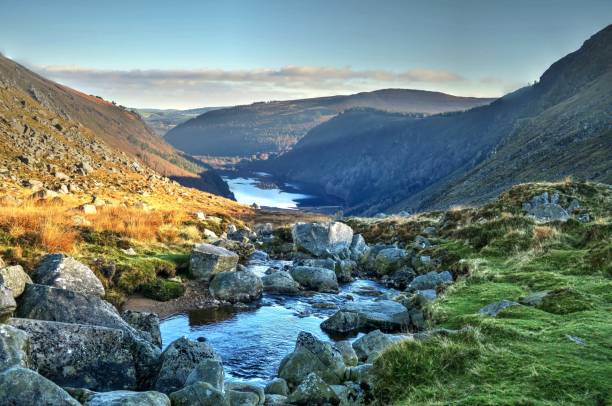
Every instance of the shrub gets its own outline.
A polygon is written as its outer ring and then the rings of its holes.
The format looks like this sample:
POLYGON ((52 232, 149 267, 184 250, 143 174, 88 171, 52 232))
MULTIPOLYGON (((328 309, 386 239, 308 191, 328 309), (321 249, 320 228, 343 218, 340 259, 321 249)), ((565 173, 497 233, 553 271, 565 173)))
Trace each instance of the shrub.
POLYGON ((136 292, 143 285, 153 282, 156 278, 155 269, 151 266, 129 267, 129 268, 121 266, 120 269, 122 271, 119 277, 118 283, 118 287, 125 292, 129 294, 136 292))
POLYGON ((178 282, 159 278, 152 282, 145 284, 141 287, 141 291, 144 296, 159 301, 167 301, 182 296, 185 290, 184 286, 178 282))

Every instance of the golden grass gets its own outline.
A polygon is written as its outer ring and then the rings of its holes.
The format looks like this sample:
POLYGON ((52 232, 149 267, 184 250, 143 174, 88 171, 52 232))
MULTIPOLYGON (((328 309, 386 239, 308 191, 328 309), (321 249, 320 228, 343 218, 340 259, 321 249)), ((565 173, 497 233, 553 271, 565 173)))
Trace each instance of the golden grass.
POLYGON ((536 242, 540 243, 547 240, 559 235, 559 231, 554 227, 549 226, 545 225, 538 225, 533 227, 533 237, 536 242))

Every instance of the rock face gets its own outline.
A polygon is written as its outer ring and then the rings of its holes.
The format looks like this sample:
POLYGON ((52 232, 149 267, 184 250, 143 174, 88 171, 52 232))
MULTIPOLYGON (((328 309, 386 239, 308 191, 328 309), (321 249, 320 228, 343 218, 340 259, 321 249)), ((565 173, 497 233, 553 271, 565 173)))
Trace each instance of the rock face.
POLYGON ((23 268, 19 265, 14 265, 16 266, 11 266, 0 269, 0 283, 9 288, 12 292, 14 298, 19 297, 23 292, 27 283, 32 283, 31 278, 24 272, 23 268))
POLYGON ((409 289, 414 290, 420 290, 435 289, 439 286, 447 284, 451 284, 453 281, 452 275, 449 271, 439 272, 431 271, 426 274, 415 277, 409 285, 409 289))
POLYGON ((280 363, 278 376, 286 380, 290 385, 295 386, 300 384, 309 373, 315 372, 330 384, 334 384, 343 382, 346 369, 342 355, 338 350, 329 343, 321 341, 311 334, 303 331, 298 335, 294 351, 286 356, 280 363))
POLYGON ((209 290, 212 296, 220 300, 228 301, 233 303, 238 302, 249 302, 260 298, 263 291, 263 284, 261 278, 256 275, 252 272, 247 270, 242 270, 238 271, 224 272, 215 275, 210 283, 209 290))
POLYGON ((339 405, 339 400, 335 392, 331 388, 323 379, 313 372, 309 374, 293 393, 290 394, 287 400, 289 403, 299 405, 339 405))
POLYGON ((189 269, 192 276, 199 280, 208 280, 216 274, 231 271, 236 268, 239 258, 237 254, 224 248, 209 244, 197 244, 193 249, 191 253, 189 269))
POLYGON ((7 405, 30 405, 34 406, 39 405, 78 406, 81 404, 74 399, 64 390, 54 383, 31 370, 25 368, 15 367, 0 373, 0 404, 7 405))
POLYGON ((282 271, 278 271, 262 277, 263 287, 264 291, 275 294, 294 295, 299 293, 300 289, 299 285, 288 272, 282 271))
POLYGON ((406 328, 410 322, 410 315, 405 306, 397 302, 390 300, 381 300, 372 302, 363 302, 349 303, 345 305, 342 311, 353 312, 358 314, 363 321, 363 325, 359 328, 372 329, 379 329, 387 331, 399 331, 406 328))
POLYGON ((201 362, 207 359, 221 360, 210 345, 205 342, 195 342, 183 337, 171 343, 161 355, 161 366, 155 386, 155 390, 165 393, 171 393, 182 388, 192 370, 201 362))
POLYGON ((224 391, 224 371, 222 363, 215 359, 205 359, 198 364, 188 375, 185 384, 187 386, 199 382, 205 382, 222 392, 224 391))
POLYGON ((105 293, 103 285, 90 268, 70 257, 63 254, 51 254, 44 257, 39 266, 34 273, 33 278, 36 283, 74 291, 83 294, 103 297, 105 293))
POLYGON ((124 331, 102 327, 46 321, 20 319, 10 319, 10 325, 26 332, 30 337, 32 366, 47 378, 62 386, 87 388, 94 390, 104 391, 120 389, 127 389, 132 390, 137 388, 137 378, 136 367, 132 353, 132 341, 124 331))
POLYGON ((292 233, 293 241, 297 250, 307 252, 317 257, 332 256, 347 253, 351 245, 353 237, 353 230, 345 224, 338 222, 319 222, 317 223, 298 223, 293 226, 292 233))
POLYGON ((338 292, 338 283, 336 275, 334 271, 329 269, 303 266, 298 266, 291 268, 290 273, 294 280, 307 289, 322 292, 338 292))
POLYGON ((0 324, 0 371, 2 371, 15 366, 27 368, 30 366, 30 341, 27 333, 9 325, 0 324))
POLYGON ((15 300, 13 296, 13 292, 2 284, 0 284, 0 322, 4 322, 11 317, 16 308, 16 304, 15 300))
POLYGON ((130 326, 149 335, 151 343, 161 348, 162 344, 160 328, 160 320, 156 313, 141 312, 130 310, 123 312, 121 316, 130 326))
POLYGON ((205 382, 198 382, 170 394, 171 402, 173 406, 191 406, 195 405, 200 406, 229 406, 229 404, 223 393, 205 382))

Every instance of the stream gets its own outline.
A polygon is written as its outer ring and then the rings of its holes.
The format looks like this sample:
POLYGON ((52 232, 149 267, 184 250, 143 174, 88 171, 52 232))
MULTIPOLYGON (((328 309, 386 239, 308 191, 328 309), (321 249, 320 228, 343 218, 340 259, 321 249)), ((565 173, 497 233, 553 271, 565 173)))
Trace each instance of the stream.
MULTIPOLYGON (((172 316, 162 321, 161 326, 162 339, 164 348, 175 339, 185 336, 194 340, 204 336, 222 358, 227 378, 261 384, 275 376, 282 358, 293 350, 299 331, 307 331, 324 340, 338 339, 341 337, 330 337, 320 327, 320 323, 337 311, 338 307, 350 300, 355 301, 371 301, 377 298, 392 296, 396 292, 370 280, 359 279, 341 286, 338 294, 309 292, 296 296, 271 295, 264 292, 262 299, 254 307, 238 310, 232 307, 198 310, 172 316)), ((270 266, 279 267, 291 264, 290 262, 270 260, 263 262, 252 261, 247 267, 261 277, 270 266)), ((352 340, 360 337, 357 335, 343 338, 352 340)))

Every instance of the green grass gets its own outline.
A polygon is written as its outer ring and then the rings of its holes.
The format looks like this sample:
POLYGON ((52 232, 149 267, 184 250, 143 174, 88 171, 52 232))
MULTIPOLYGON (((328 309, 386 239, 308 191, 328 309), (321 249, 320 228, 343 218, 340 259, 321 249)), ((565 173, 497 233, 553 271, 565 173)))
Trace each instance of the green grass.
MULTIPOLYGON (((502 221, 494 216, 482 223, 456 224, 449 228, 440 244, 446 250, 459 254, 470 269, 470 275, 462 277, 427 309, 431 326, 455 329, 470 328, 466 333, 443 338, 438 337, 422 342, 405 342, 394 346, 380 357, 375 364, 376 378, 375 391, 379 404, 431 405, 612 405, 612 281, 610 277, 610 207, 597 207, 598 221, 586 224, 574 222, 552 225, 558 232, 540 240, 533 236, 533 222, 518 213, 502 221), (516 301, 530 293, 544 290, 551 292, 538 307, 520 306, 509 307, 494 318, 478 314, 479 309, 490 303, 505 299, 516 301), (584 340, 584 346, 570 340, 569 335, 584 340)), ((602 189, 589 187, 584 201, 609 202, 609 198, 592 194, 602 189)))

